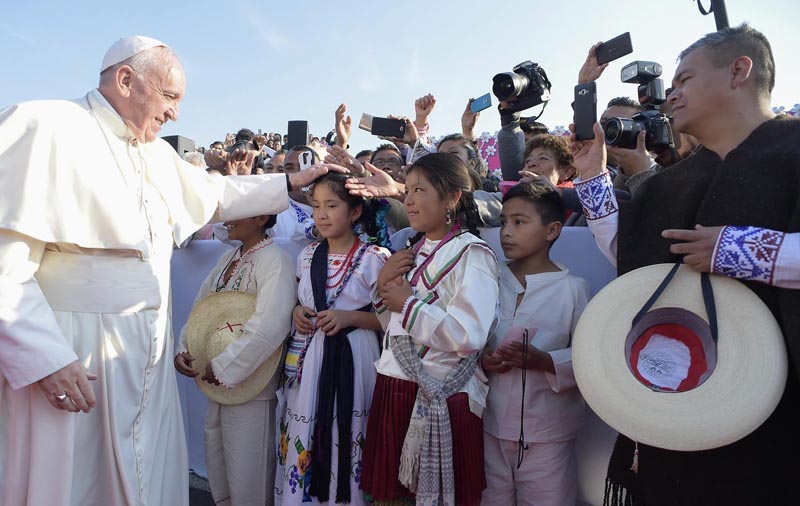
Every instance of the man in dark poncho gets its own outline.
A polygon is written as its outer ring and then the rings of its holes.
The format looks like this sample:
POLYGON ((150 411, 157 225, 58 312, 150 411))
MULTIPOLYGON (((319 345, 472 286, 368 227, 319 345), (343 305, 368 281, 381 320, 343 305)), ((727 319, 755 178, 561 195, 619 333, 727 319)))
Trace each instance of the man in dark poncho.
POLYGON ((632 200, 618 206, 608 176, 602 172, 606 158, 602 130, 595 124, 595 141, 573 142, 576 165, 583 181, 575 185, 600 248, 617 265, 620 275, 644 266, 681 260, 697 271, 725 275, 741 280, 767 305, 781 326, 789 355, 789 373, 786 388, 778 407, 763 425, 743 439, 721 448, 694 452, 678 452, 638 444, 638 467, 631 466, 637 443, 620 434, 609 463, 605 504, 612 506, 769 505, 797 504, 796 460, 800 454, 800 393, 797 373, 800 362, 800 119, 772 115, 769 97, 775 81, 774 59, 766 36, 746 25, 706 35, 681 53, 670 96, 675 130, 696 136, 703 145, 695 154, 646 181, 632 200))

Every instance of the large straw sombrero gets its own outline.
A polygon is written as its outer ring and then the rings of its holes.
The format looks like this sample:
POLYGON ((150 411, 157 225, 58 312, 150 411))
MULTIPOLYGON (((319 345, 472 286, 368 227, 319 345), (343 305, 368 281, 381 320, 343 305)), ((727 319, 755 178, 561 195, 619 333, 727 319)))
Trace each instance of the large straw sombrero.
POLYGON ((190 314, 186 329, 188 350, 195 359, 193 367, 198 374, 195 379, 199 388, 213 401, 226 405, 240 404, 253 399, 265 388, 279 367, 282 352, 280 348, 267 359, 244 381, 232 388, 223 385, 215 386, 201 379, 206 369, 208 362, 218 355, 232 342, 242 335, 245 324, 255 311, 256 297, 249 293, 237 291, 225 291, 212 294, 197 303, 190 314))
POLYGON ((701 287, 701 275, 684 266, 676 267, 675 275, 649 309, 638 314, 674 266, 670 264, 658 264, 629 272, 609 284, 592 299, 581 316, 573 340, 573 365, 578 387, 589 405, 608 425, 635 441, 661 448, 683 451, 711 449, 735 442, 758 428, 772 413, 782 396, 787 376, 787 357, 784 340, 777 322, 765 304, 746 285, 729 278, 715 275, 707 276, 714 291, 710 307, 701 287))

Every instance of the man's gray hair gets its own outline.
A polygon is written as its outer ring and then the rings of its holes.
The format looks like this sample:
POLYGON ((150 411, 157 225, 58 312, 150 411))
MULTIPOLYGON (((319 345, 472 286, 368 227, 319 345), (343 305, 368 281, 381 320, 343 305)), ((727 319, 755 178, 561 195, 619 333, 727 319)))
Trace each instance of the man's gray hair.
POLYGON ((164 64, 170 56, 175 56, 173 50, 165 46, 158 46, 140 52, 104 70, 100 75, 100 83, 101 85, 106 81, 114 78, 119 68, 126 65, 132 68, 137 77, 141 78, 154 68, 164 64))
POLYGON ((773 90, 775 82, 775 63, 770 44, 765 35, 744 23, 736 27, 729 27, 719 31, 707 34, 682 51, 677 60, 681 60, 697 49, 705 48, 710 51, 712 63, 718 67, 727 66, 740 56, 748 56, 753 62, 753 67, 750 74, 754 76, 754 82, 757 92, 765 91, 768 95, 773 90))
POLYGON ((201 168, 206 168, 206 164, 204 158, 204 154, 196 151, 192 152, 187 152, 182 155, 183 159, 191 164, 201 168))

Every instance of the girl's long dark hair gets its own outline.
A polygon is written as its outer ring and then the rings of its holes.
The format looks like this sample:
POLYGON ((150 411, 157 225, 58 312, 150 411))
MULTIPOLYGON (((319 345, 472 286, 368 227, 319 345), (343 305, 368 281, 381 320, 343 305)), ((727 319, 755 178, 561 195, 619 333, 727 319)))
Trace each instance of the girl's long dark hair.
MULTIPOLYGON (((380 212, 382 205, 377 199, 369 199, 353 195, 345 188, 345 183, 350 176, 335 172, 329 172, 316 180, 308 193, 313 197, 314 189, 319 184, 326 183, 334 194, 345 202, 351 210, 357 207, 363 208, 361 215, 353 225, 360 225, 362 231, 367 234, 370 238, 379 238, 385 235, 385 224, 379 217, 380 212)), ((376 241, 381 246, 388 246, 380 241, 376 241)))
MULTIPOLYGON (((481 224, 479 212, 473 196, 473 186, 469 169, 463 161, 454 155, 446 153, 433 153, 422 157, 407 169, 407 178, 413 171, 420 170, 435 189, 440 197, 444 199, 450 197, 458 191, 461 191, 461 196, 456 204, 454 220, 458 220, 474 235, 480 237, 478 229, 481 224)), ((411 241, 414 243, 421 239, 424 234, 420 233, 411 241)))

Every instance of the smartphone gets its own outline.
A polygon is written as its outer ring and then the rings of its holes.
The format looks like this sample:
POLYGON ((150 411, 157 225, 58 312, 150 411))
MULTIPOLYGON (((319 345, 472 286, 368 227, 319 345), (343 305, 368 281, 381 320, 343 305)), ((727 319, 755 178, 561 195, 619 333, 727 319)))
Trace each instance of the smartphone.
POLYGON ((373 116, 365 113, 363 113, 359 122, 359 128, 371 133, 372 127, 373 116))
POLYGON ((288 121, 287 132, 288 138, 287 149, 292 149, 293 147, 305 145, 307 144, 308 134, 308 122, 304 120, 294 120, 288 121))
POLYGON ((401 139, 405 137, 405 121, 398 119, 383 118, 379 117, 374 117, 372 120, 372 125, 371 132, 373 135, 401 139))
POLYGON ((573 120, 577 140, 585 140, 594 139, 593 125, 597 122, 597 106, 596 83, 592 82, 589 83, 576 85, 574 91, 574 104, 573 102, 574 116, 573 120))
POLYGON ((630 32, 626 32, 601 44, 595 51, 598 65, 602 65, 620 58, 633 52, 632 42, 631 41, 630 32))
POLYGON ((477 114, 479 112, 488 108, 492 106, 491 99, 491 93, 487 93, 479 98, 473 100, 470 104, 470 109, 473 114, 477 114))

